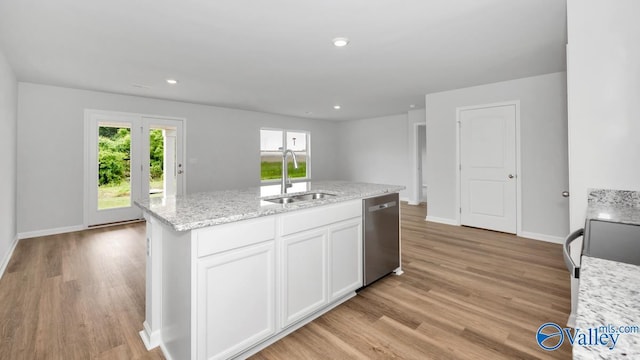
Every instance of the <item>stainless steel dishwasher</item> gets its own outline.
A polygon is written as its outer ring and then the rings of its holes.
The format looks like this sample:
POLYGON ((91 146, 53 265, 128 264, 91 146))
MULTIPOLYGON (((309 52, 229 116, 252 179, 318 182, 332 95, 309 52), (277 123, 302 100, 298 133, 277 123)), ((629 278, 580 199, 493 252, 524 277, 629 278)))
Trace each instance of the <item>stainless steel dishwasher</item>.
POLYGON ((390 273, 400 267, 399 228, 399 197, 398 193, 385 195, 366 199, 363 200, 363 212, 364 218, 363 223, 364 259, 363 263, 364 267, 364 286, 368 285, 390 273))

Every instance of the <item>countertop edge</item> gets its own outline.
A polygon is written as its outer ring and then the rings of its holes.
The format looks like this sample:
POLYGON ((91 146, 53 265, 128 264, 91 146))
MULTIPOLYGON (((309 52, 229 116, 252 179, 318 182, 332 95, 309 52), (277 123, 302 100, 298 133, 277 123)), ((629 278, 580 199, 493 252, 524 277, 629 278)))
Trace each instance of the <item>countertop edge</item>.
MULTIPOLYGON (((395 185, 385 185, 383 189, 354 194, 338 194, 334 197, 318 200, 299 202, 295 203, 295 207, 288 205, 274 205, 257 210, 239 214, 234 214, 210 219, 200 220, 192 222, 181 222, 177 224, 167 217, 154 211, 147 205, 134 200, 135 205, 142 209, 142 211, 151 215, 177 232, 189 231, 211 226, 216 226, 245 220, 303 210, 318 207, 325 205, 335 204, 352 200, 363 199, 382 195, 386 194, 397 193, 407 188, 405 186, 395 185)), ((336 191, 317 189, 313 192, 324 192, 331 193, 336 191)), ((275 196, 267 196, 263 198, 272 198, 275 196)), ((261 197, 255 200, 260 201, 261 197)))

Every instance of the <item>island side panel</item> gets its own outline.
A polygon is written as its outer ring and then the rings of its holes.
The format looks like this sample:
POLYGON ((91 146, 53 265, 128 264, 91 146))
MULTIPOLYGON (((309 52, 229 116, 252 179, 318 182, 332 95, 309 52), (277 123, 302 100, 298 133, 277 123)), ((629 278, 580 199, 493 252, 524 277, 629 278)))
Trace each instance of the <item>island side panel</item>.
POLYGON ((191 346, 191 329, 192 269, 192 231, 177 232, 165 225, 162 229, 162 256, 163 260, 162 279, 162 316, 161 345, 165 354, 170 354, 173 359, 192 359, 191 346))
POLYGON ((191 231, 177 232, 151 214, 145 212, 147 245, 145 312, 144 330, 140 334, 148 350, 160 346, 165 354, 169 354, 175 359, 188 359, 191 355, 190 347, 191 305, 191 231))
POLYGON ((143 324, 143 329, 140 333, 143 342, 148 350, 155 348, 160 345, 160 336, 162 312, 161 302, 162 298, 162 226, 159 220, 145 211, 144 216, 146 220, 146 266, 145 285, 146 289, 145 298, 145 320, 143 324))

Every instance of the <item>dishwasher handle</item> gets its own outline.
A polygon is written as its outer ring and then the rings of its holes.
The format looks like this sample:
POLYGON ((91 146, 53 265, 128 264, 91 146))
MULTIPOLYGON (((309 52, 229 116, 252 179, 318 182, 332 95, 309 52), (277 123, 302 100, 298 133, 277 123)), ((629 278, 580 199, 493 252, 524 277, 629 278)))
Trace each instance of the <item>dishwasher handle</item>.
POLYGON ((368 212, 373 212, 389 208, 394 207, 397 205, 396 201, 392 201, 390 202, 389 202, 377 205, 369 206, 368 208, 368 212))
POLYGON ((580 266, 575 264, 571 256, 570 251, 570 244, 578 238, 584 235, 584 229, 581 228, 568 235, 566 239, 563 248, 563 252, 564 260, 568 270, 570 271, 572 277, 578 279, 580 271, 580 266))

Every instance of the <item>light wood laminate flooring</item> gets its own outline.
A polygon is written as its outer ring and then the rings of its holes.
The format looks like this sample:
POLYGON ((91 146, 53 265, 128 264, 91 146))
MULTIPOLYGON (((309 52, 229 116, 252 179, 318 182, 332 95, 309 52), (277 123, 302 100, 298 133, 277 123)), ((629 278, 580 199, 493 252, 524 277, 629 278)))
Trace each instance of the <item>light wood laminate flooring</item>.
MULTIPOLYGON (((552 353, 538 348, 534 333, 543 322, 555 322, 564 327, 570 308, 569 275, 563 264, 561 246, 490 231, 425 222, 425 206, 402 205, 403 265, 405 275, 387 277, 365 289, 352 299, 255 355, 255 359, 571 359, 571 348, 567 343, 552 353)), ((145 273, 144 223, 139 223, 51 236, 20 240, 0 284, 0 359, 163 359, 159 349, 147 352, 138 335, 144 319, 145 273)))

